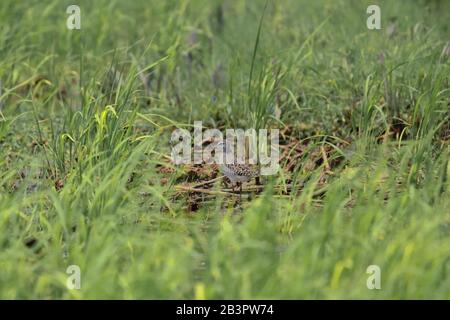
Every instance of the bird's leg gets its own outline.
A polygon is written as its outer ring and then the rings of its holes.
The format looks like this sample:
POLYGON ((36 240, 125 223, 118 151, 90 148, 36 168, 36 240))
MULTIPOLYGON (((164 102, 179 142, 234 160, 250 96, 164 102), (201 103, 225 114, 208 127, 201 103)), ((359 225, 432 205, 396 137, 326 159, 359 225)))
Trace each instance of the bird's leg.
MULTIPOLYGON (((257 187, 262 186, 261 179, 260 181, 260 176, 256 176, 258 177, 255 177, 255 183, 257 187)), ((256 194, 260 194, 262 192, 262 188, 257 188, 256 190, 256 194)))
POLYGON ((228 183, 227 181, 226 185, 227 188, 231 188, 231 189, 234 193, 235 187, 235 182, 228 178, 227 180, 230 182, 228 183))
POLYGON ((239 182, 239 199, 241 202, 242 196, 242 182, 239 182))
POLYGON ((237 183, 236 182, 232 182, 231 187, 232 192, 235 192, 236 191, 237 183))

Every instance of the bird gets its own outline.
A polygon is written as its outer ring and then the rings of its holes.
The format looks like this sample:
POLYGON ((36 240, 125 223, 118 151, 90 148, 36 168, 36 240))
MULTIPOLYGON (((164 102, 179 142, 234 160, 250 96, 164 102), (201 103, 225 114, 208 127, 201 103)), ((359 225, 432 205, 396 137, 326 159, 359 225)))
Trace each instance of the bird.
MULTIPOLYGON (((220 171, 232 182, 233 190, 235 186, 239 186, 239 193, 241 198, 242 190, 242 183, 250 181, 253 178, 259 177, 259 171, 255 166, 247 164, 227 164, 224 160, 220 167, 220 171)), ((228 151, 226 145, 223 141, 219 141, 216 146, 222 149, 223 154, 226 155, 228 151)))

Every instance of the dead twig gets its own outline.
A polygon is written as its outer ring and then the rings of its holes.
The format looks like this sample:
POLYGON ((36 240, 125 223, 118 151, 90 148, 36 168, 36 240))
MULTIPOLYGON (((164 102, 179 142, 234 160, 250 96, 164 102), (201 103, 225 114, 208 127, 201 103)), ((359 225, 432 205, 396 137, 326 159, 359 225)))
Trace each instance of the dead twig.
POLYGON ((224 176, 220 176, 218 177, 217 177, 213 179, 199 183, 200 184, 193 185, 190 187, 195 188, 202 186, 207 185, 224 178, 224 176))
POLYGON ((178 185, 174 187, 176 189, 175 190, 183 192, 191 192, 208 194, 213 195, 233 195, 237 196, 237 194, 227 192, 219 190, 201 189, 195 188, 191 186, 188 186, 178 185))

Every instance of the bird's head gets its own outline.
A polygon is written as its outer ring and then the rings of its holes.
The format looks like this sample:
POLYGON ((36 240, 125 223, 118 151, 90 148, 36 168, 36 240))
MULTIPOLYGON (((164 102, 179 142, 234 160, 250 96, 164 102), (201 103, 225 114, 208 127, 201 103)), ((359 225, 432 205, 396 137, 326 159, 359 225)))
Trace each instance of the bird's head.
POLYGON ((226 144, 223 140, 219 140, 221 141, 217 142, 216 146, 220 149, 225 150, 226 146, 226 144))
POLYGON ((227 154, 228 149, 226 143, 227 145, 226 141, 222 140, 221 140, 216 143, 215 148, 216 152, 221 152, 224 158, 223 162, 224 160, 225 162, 225 158, 227 154))

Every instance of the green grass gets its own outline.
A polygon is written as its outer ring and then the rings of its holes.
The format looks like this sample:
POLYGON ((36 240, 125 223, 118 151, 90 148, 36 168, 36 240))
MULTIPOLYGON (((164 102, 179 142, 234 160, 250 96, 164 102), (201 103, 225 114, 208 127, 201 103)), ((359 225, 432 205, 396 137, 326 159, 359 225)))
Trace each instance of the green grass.
POLYGON ((70 299, 121 298, 211 299, 268 298, 272 299, 413 298, 450 298, 450 227, 449 154, 450 56, 440 54, 450 38, 449 1, 380 1, 383 30, 371 31, 366 28, 366 7, 374 1, 328 0, 310 2, 295 0, 269 1, 263 17, 265 1, 142 1, 78 1, 82 16, 82 30, 66 30, 66 10, 71 1, 0 1, 0 298, 70 299), (179 193, 175 187, 201 181, 188 167, 169 166, 164 156, 170 154, 170 133, 176 128, 189 128, 199 119, 206 128, 278 128, 303 147, 296 159, 294 149, 287 159, 295 159, 291 168, 283 161, 280 174, 263 179, 264 192, 244 197, 240 205, 234 197, 220 193, 221 184, 213 185, 210 194, 179 193), (381 290, 368 290, 366 268, 372 264, 381 267, 381 290), (81 267, 81 291, 66 288, 68 265, 81 267), (317 150, 322 150, 329 156, 326 162, 317 150))

